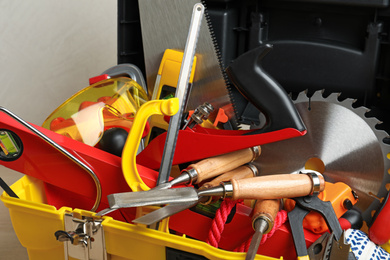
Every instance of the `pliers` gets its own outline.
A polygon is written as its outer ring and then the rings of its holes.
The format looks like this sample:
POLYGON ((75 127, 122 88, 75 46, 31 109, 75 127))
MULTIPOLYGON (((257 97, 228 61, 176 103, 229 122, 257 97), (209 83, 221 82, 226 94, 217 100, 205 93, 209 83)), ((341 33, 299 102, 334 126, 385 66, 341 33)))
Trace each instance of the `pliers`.
POLYGON ((292 233, 294 244, 297 255, 297 259, 301 260, 306 259, 310 259, 304 236, 303 225, 299 225, 298 223, 302 223, 306 215, 311 211, 316 211, 322 215, 329 229, 332 233, 331 238, 341 246, 332 246, 326 254, 321 256, 321 259, 331 259, 330 255, 338 255, 339 259, 356 259, 352 252, 348 249, 351 246, 340 240, 344 240, 343 231, 338 220, 331 203, 328 201, 323 201, 317 197, 318 193, 312 195, 294 198, 296 205, 294 209, 288 213, 288 216, 292 233), (336 250, 341 250, 342 247, 344 253, 347 247, 347 254, 342 253, 346 256, 340 258, 340 253, 335 254, 336 250))

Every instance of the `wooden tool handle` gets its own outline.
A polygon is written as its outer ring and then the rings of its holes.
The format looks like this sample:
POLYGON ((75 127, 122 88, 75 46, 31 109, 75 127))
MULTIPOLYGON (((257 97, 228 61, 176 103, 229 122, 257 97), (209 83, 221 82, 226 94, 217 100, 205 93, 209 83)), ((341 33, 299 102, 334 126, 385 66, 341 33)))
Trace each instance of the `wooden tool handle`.
POLYGON ((229 181, 232 179, 241 179, 250 178, 255 176, 253 171, 248 165, 244 165, 237 168, 233 170, 227 172, 202 185, 202 188, 207 188, 214 187, 220 185, 221 182, 225 181, 229 181))
MULTIPOLYGON (((232 198, 235 200, 240 199, 271 199, 290 198, 310 195, 313 190, 313 183, 311 177, 305 174, 281 174, 275 175, 261 176, 247 179, 237 180, 232 179, 231 182, 233 186, 233 194, 232 198)), ((324 190, 325 182, 322 176, 318 176, 320 181, 320 191, 324 190)))
POLYGON ((272 228, 277 214, 279 212, 280 204, 280 199, 258 199, 255 204, 255 206, 253 210, 252 223, 254 224, 255 221, 260 217, 266 216, 268 224, 268 228, 265 233, 265 234, 269 232, 272 228))
MULTIPOLYGON (((200 183, 204 180, 217 176, 221 174, 232 170, 253 160, 256 156, 251 148, 244 149, 225 154, 205 159, 197 163, 189 165, 189 168, 195 169, 198 175, 196 183, 200 183)), ((260 146, 258 146, 259 152, 260 155, 260 146)))

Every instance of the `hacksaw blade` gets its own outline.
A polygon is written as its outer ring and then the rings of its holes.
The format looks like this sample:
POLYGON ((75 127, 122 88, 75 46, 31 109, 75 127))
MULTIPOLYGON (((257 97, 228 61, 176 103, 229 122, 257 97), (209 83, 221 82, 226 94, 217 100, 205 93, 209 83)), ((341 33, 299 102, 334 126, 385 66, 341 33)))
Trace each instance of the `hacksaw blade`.
MULTIPOLYGON (((203 2, 198 0, 141 0, 139 6, 146 73, 146 78, 149 92, 152 93, 156 79, 158 70, 163 54, 166 49, 175 49, 182 50, 185 45, 187 32, 191 17, 190 14, 194 4, 203 2)), ((197 62, 192 89, 187 105, 187 110, 193 110, 201 104, 207 102, 213 105, 215 109, 214 114, 210 114, 210 119, 214 118, 219 108, 223 108, 226 114, 232 122, 235 122, 235 115, 233 106, 227 86, 227 79, 225 74, 221 68, 221 65, 218 48, 214 37, 210 27, 206 5, 206 10, 199 33, 196 56, 197 56, 197 62)))

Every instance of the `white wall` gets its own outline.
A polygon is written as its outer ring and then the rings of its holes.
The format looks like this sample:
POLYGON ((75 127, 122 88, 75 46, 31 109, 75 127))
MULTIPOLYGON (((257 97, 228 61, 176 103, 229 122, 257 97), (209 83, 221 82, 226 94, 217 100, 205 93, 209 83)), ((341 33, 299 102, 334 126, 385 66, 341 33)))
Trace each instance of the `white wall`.
MULTIPOLYGON (((78 1, 74 0, 0 0, 0 105, 9 109, 27 121, 40 125, 51 112, 74 93, 87 86, 89 77, 99 74, 117 63, 117 1, 89 0, 78 1)), ((13 230, 7 208, 0 201, 0 259, 24 260, 28 258, 26 249, 21 246, 13 230)), ((23 175, 0 166, 0 177, 10 185, 23 175)))
POLYGON ((32 1, 12 0, 1 0, 0 5, 0 105, 9 109, 27 121, 40 125, 52 111, 74 93, 88 85, 88 79, 99 74, 117 63, 117 1, 87 0, 80 1, 72 0, 36 0, 32 1))

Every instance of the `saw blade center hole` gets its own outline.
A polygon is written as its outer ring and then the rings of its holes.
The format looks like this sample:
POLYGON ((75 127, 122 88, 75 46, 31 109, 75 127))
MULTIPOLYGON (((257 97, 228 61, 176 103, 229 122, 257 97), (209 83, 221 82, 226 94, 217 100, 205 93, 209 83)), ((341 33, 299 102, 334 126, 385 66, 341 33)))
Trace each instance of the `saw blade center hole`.
POLYGON ((322 174, 325 172, 325 165, 323 161, 319 158, 315 157, 311 157, 313 158, 308 159, 305 164, 305 169, 309 170, 313 170, 318 172, 322 174))

